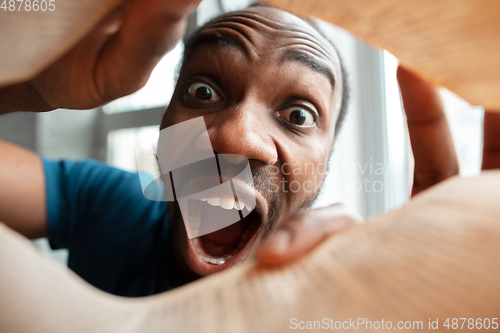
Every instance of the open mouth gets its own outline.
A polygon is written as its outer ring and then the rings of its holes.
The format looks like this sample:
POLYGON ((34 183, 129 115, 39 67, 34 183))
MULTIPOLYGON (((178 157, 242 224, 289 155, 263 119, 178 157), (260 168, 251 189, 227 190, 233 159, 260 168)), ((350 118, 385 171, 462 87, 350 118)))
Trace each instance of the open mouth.
POLYGON ((251 208, 253 206, 235 197, 212 197, 212 198, 191 199, 188 203, 190 224, 202 223, 215 224, 220 220, 227 220, 238 221, 228 226, 213 232, 188 240, 188 249, 190 260, 190 267, 200 275, 207 275, 225 269, 238 263, 244 262, 251 254, 256 240, 258 232, 263 224, 262 211, 264 210, 260 207, 251 208))

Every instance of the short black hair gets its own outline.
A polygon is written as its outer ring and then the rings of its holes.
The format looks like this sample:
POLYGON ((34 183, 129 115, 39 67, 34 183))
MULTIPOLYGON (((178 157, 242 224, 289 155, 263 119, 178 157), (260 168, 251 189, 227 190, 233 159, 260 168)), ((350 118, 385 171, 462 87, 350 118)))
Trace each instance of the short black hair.
MULTIPOLYGON (((348 85, 347 73, 342 60, 337 51, 340 62, 343 86, 343 92, 340 110, 335 127, 335 138, 337 137, 346 116, 350 94, 350 89, 348 85)), ((182 68, 188 60, 193 50, 199 42, 198 38, 200 34, 204 29, 212 20, 211 20, 200 27, 190 36, 185 44, 181 65, 178 72, 182 71, 182 68)), ((320 27, 316 21, 306 17, 291 13, 300 18, 306 22, 319 33, 337 50, 335 45, 320 27)), ((246 8, 259 7, 266 7, 277 8, 270 5, 258 2, 254 2, 246 8)), ((333 143, 332 148, 333 150, 333 143)))

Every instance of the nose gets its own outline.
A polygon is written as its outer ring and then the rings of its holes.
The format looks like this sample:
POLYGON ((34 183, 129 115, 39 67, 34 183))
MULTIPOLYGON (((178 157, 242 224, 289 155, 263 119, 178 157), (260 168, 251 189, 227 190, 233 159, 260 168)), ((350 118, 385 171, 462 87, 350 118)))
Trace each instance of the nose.
POLYGON ((231 109, 224 112, 224 115, 218 114, 218 119, 214 119, 212 124, 207 124, 209 135, 213 150, 220 154, 235 154, 244 156, 249 160, 257 160, 262 162, 267 165, 273 165, 277 162, 278 156, 277 148, 272 135, 272 123, 273 119, 269 116, 268 111, 258 107, 252 103, 243 103, 231 109), (223 121, 219 120, 223 117, 223 121))

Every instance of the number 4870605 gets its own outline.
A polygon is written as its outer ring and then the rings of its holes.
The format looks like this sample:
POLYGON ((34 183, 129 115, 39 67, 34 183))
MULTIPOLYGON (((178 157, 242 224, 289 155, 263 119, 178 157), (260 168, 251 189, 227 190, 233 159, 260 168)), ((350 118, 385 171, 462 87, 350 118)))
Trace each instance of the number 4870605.
POLYGON ((0 7, 2 9, 5 11, 41 11, 53 11, 56 9, 55 4, 55 0, 3 0, 2 4, 0 7))

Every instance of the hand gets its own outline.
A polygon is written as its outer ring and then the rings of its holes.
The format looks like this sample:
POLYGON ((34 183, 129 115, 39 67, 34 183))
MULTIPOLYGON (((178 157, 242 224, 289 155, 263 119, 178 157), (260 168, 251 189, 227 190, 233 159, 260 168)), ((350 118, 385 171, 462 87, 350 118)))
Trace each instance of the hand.
POLYGON ((404 108, 407 118, 408 129, 415 162, 412 196, 439 182, 459 173, 459 165, 452 138, 441 99, 436 88, 411 72, 400 66, 397 72, 397 76, 400 87, 404 108))
POLYGON ((500 168, 500 113, 486 110, 484 118, 483 150, 482 170, 496 169, 500 168))
MULTIPOLYGON (((459 165, 445 113, 440 97, 435 87, 404 68, 400 66, 397 73, 399 83, 408 125, 410 139, 415 160, 414 180, 412 196, 452 176, 459 174, 459 165)), ((486 111, 485 116, 482 170, 500 168, 500 114, 486 111)))
POLYGON ((22 96, 28 94, 30 98, 29 110, 2 110, 5 111, 47 111, 57 108, 88 109, 98 107, 115 99, 132 93, 144 86, 155 66, 168 51, 173 48, 184 32, 187 18, 202 0, 130 0, 108 17, 65 55, 29 82, 10 87, 7 92, 15 96, 13 106, 21 109, 19 102, 22 96))
POLYGON ((266 240, 257 251, 256 256, 259 263, 266 266, 279 266, 299 259, 318 246, 327 238, 332 235, 353 225, 363 223, 363 218, 353 210, 342 204, 334 204, 328 207, 306 210, 295 213, 266 240))

